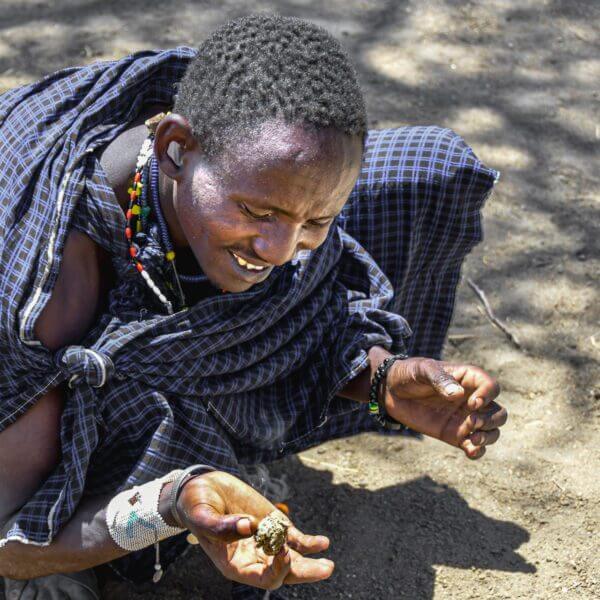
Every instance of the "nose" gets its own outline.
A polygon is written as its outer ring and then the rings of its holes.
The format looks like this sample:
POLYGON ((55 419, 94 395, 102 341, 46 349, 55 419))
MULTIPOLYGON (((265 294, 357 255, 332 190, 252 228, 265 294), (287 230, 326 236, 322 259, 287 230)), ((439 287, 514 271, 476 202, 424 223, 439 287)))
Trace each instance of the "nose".
POLYGON ((297 224, 279 222, 274 226, 263 232, 253 240, 253 249, 259 259, 265 262, 276 266, 280 266, 293 259, 296 254, 299 250, 304 249, 305 245, 302 240, 302 226, 297 224))

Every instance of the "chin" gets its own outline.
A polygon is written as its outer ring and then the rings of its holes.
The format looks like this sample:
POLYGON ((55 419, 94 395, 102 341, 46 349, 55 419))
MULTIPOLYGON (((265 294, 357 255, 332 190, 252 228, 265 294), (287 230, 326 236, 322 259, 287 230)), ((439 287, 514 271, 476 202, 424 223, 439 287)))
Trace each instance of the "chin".
POLYGON ((207 276, 211 284, 212 285, 219 290, 231 293, 239 293, 244 292, 250 289, 254 284, 240 280, 223 280, 223 277, 213 277, 212 274, 205 273, 207 276))
POLYGON ((231 283, 232 284, 224 284, 218 287, 226 292, 235 293, 239 293, 247 291, 253 286, 253 284, 242 282, 236 282, 235 284, 231 283))

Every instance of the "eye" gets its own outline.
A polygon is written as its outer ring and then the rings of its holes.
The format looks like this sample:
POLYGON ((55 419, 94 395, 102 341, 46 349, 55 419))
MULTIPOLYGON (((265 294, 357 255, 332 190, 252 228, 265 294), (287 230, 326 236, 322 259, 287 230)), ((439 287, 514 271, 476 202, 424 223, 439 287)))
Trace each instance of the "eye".
POLYGON ((317 219, 308 221, 307 225, 311 227, 315 227, 322 228, 330 226, 333 221, 333 219, 329 218, 328 219, 322 220, 317 219))
POLYGON ((240 207, 243 213, 255 219, 262 220, 266 219, 272 216, 273 212, 259 213, 249 209, 244 203, 240 203, 240 207))

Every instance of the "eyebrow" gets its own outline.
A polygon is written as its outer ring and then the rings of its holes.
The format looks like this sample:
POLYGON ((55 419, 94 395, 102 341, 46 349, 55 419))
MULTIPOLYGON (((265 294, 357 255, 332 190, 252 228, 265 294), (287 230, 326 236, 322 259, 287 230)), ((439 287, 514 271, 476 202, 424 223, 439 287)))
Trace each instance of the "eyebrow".
MULTIPOLYGON (((284 209, 277 207, 275 207, 268 205, 266 207, 260 199, 245 195, 241 193, 234 193, 230 195, 230 199, 237 199, 242 200, 251 204, 255 204, 260 206, 264 210, 268 210, 280 213, 291 218, 296 216, 284 209)), ((309 220, 317 220, 334 219, 339 215, 335 214, 334 215, 330 215, 315 217, 309 220)))

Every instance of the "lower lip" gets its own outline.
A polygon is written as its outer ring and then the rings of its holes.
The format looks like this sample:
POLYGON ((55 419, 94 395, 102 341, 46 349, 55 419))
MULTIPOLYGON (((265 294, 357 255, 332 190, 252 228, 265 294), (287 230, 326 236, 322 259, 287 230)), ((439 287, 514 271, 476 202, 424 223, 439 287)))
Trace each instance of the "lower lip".
POLYGON ((268 267, 262 270, 258 271, 251 271, 240 265, 234 255, 230 252, 229 252, 235 269, 238 274, 240 274, 245 281, 250 281, 254 282, 261 279, 266 277, 271 271, 272 267, 268 267))

